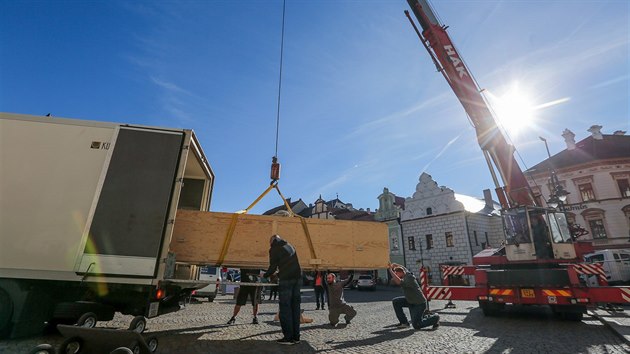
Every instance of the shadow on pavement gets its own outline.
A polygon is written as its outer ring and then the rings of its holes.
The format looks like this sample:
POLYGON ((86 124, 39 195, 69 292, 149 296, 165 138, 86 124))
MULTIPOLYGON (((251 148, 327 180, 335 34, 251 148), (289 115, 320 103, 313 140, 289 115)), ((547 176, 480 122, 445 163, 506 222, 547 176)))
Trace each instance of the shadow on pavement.
POLYGON ((587 352, 594 347, 610 345, 610 337, 592 334, 601 332, 601 325, 589 323, 597 320, 589 316, 585 316, 583 322, 569 321, 563 320, 554 315, 549 308, 532 306, 533 307, 513 307, 496 316, 488 317, 483 315, 481 309, 477 308, 470 311, 463 321, 450 322, 446 319, 449 314, 462 314, 443 310, 434 311, 444 314, 440 322, 442 327, 456 327, 472 329, 476 331, 475 336, 495 339, 493 346, 486 352, 499 353, 509 352, 518 353, 545 352, 567 352, 566 341, 571 341, 573 351, 578 347, 577 352, 587 352), (558 329, 567 334, 565 338, 552 337, 551 333, 558 333, 558 329), (540 331, 541 328, 552 328, 556 331, 540 331), (531 338, 528 333, 537 333, 537 338, 531 338), (509 330, 515 327, 515 323, 518 324, 519 331, 509 330))
POLYGON ((359 340, 353 340, 341 342, 338 343, 334 341, 326 342, 335 350, 340 350, 348 348, 364 348, 368 346, 375 345, 387 341, 393 341, 407 337, 414 334, 416 331, 412 329, 408 329, 398 330, 392 328, 392 329, 377 331, 371 333, 376 336, 368 338, 359 340))
POLYGON ((166 351, 170 353, 202 354, 211 353, 228 353, 232 354, 239 353, 276 353, 280 352, 287 353, 316 353, 315 349, 306 341, 302 341, 298 344, 292 345, 284 345, 277 343, 273 340, 269 341, 265 340, 205 340, 198 334, 177 334, 176 337, 162 337, 160 341, 158 352, 166 351))

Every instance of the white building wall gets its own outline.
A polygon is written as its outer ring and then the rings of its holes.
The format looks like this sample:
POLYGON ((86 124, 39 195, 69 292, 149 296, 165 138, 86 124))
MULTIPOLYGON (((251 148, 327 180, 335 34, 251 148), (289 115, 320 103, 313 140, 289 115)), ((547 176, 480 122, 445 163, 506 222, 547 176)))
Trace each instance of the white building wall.
MULTIPOLYGON (((486 204, 475 198, 467 197, 467 201, 461 202, 457 200, 454 191, 446 187, 437 185, 430 175, 423 173, 420 177, 415 192, 412 197, 405 200, 405 207, 400 214, 401 235, 402 237, 400 245, 405 261, 404 265, 418 277, 421 266, 429 267, 430 284, 442 284, 440 265, 446 264, 455 265, 471 265, 473 255, 481 251, 483 246, 488 244, 493 247, 498 247, 504 239, 501 219, 495 211, 493 217, 487 214, 495 209, 482 208, 486 204), (452 247, 447 245, 446 233, 451 233, 453 241, 452 247), (427 235, 432 235, 433 243, 432 247, 427 248, 427 235), (470 204, 471 199, 477 207, 473 212, 470 206, 465 207, 463 203, 470 204), (474 243, 473 231, 477 231, 478 237, 478 242, 474 243), (489 235, 486 243, 486 231, 489 235), (410 237, 413 241, 413 245, 410 244, 410 237)), ((386 218, 388 205, 381 203, 381 207, 377 213, 377 220, 386 218)), ((391 242, 393 233, 396 229, 394 225, 388 222, 391 242)), ((381 201, 385 200, 384 194, 378 197, 381 201)), ((395 256, 392 250, 392 259, 395 256)))
POLYGON ((503 230, 502 221, 500 216, 489 216, 477 214, 468 214, 468 229, 470 242, 472 250, 473 256, 483 250, 483 246, 495 248, 499 247, 505 238, 503 230), (477 240, 474 239, 475 231, 477 235, 477 240), (487 234, 487 240, 486 237, 486 232, 487 234))
POLYGON ((419 277, 419 270, 422 265, 429 267, 430 275, 430 282, 434 284, 440 284, 440 264, 451 262, 460 262, 466 264, 470 264, 472 260, 470 247, 467 237, 463 211, 456 213, 402 222, 403 236, 405 242, 406 262, 405 266, 419 277), (446 241, 446 232, 451 232, 453 236, 453 247, 448 247, 446 241), (433 247, 427 250, 426 237, 429 233, 433 236, 433 247), (409 238, 414 237, 415 250, 409 249, 409 238))

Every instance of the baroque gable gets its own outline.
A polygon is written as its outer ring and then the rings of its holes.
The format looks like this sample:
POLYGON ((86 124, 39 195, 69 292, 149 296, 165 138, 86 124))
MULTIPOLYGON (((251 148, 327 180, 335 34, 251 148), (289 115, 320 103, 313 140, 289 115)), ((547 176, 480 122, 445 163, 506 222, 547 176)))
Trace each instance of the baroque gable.
POLYGON ((394 219, 398 217, 400 212, 400 208, 395 204, 396 196, 392 193, 385 187, 382 194, 378 196, 379 203, 379 207, 375 214, 375 219, 380 221, 394 219))
POLYGON ((453 190, 444 186, 439 186, 428 173, 423 172, 419 178, 419 182, 416 187, 416 191, 412 197, 406 199, 405 204, 405 209, 401 215, 401 220, 408 220, 420 218, 432 215, 444 214, 464 210, 463 205, 455 199, 455 194, 453 190))

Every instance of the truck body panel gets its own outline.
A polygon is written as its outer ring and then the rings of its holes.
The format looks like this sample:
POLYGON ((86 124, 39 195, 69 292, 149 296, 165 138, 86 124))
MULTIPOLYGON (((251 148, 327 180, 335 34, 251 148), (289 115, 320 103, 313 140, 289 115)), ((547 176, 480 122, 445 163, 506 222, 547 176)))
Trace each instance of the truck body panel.
POLYGON ((59 313, 67 317, 78 316, 92 308, 150 317, 179 309, 179 300, 200 285, 194 278, 176 279, 177 263, 169 250, 174 222, 178 207, 205 211, 209 208, 214 179, 214 175, 192 130, 162 128, 59 118, 0 113, 0 267, 0 298, 7 299, 0 304, 0 336, 22 336, 37 333, 59 313))

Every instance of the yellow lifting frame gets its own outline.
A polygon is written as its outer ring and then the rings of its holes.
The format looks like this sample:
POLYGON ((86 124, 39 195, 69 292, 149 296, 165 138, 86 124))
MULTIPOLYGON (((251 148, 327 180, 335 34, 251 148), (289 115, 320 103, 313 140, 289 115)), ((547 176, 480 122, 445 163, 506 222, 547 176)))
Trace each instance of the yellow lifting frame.
MULTIPOLYGON (((260 196, 253 201, 246 209, 235 212, 232 216, 231 222, 226 235, 217 263, 218 265, 222 265, 223 262, 229 248, 236 226, 239 215, 246 214, 265 196, 273 189, 277 191, 289 213, 290 216, 300 218, 300 219, 309 247, 311 257, 312 261, 317 259, 316 254, 308 228, 308 226, 304 217, 297 215, 293 212, 289 204, 279 189, 277 181, 273 181, 266 190, 262 192, 260 196)), ((314 264, 316 270, 318 264, 314 264)))

